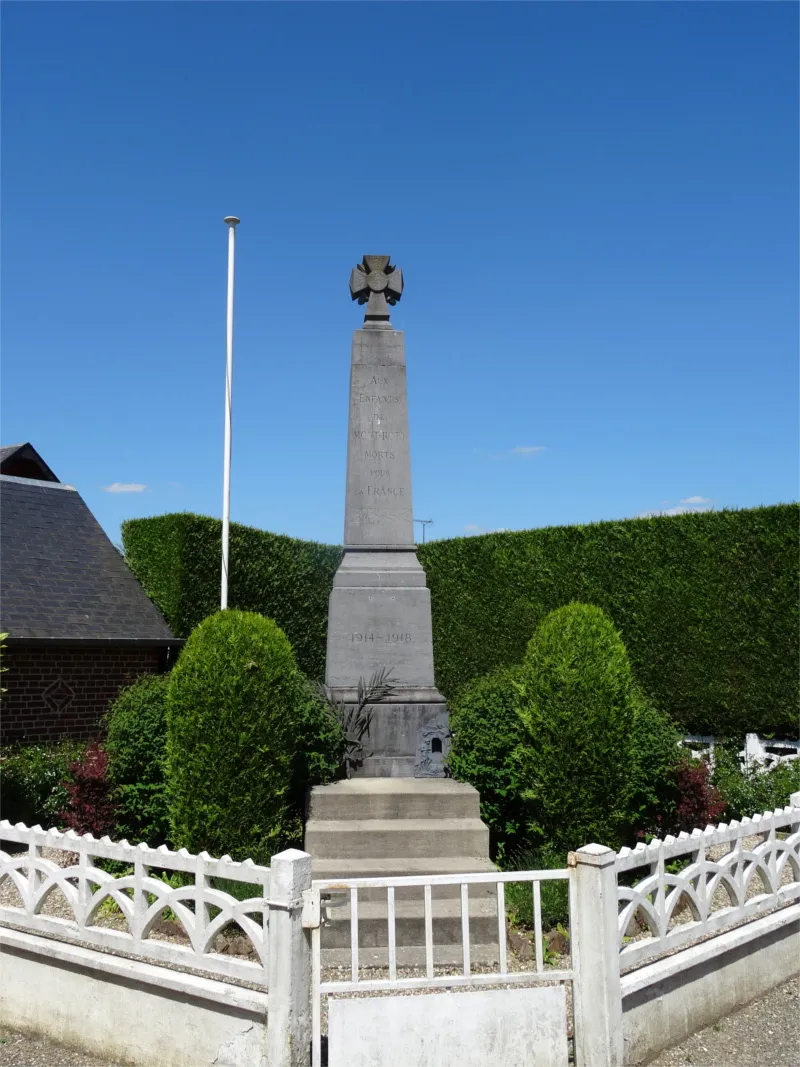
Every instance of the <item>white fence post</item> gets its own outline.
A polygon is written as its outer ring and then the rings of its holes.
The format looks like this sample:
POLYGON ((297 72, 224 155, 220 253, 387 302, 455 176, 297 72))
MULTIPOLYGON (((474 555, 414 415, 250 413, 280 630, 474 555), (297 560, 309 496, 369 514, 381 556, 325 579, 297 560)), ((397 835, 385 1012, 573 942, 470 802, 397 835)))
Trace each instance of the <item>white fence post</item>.
POLYGON ((309 936, 301 921, 303 892, 311 888, 311 855, 296 849, 289 849, 272 857, 270 867, 270 904, 268 928, 268 1003, 266 1041, 268 1067, 308 1067, 311 1036, 310 1004, 311 1000, 311 956, 309 936))
POLYGON ((575 913, 571 917, 572 964, 576 972, 574 987, 574 1011, 575 1059, 577 1067, 620 1067, 623 1061, 622 1012, 620 977, 617 888, 614 851, 598 844, 590 844, 569 855, 569 864, 575 871, 575 913))

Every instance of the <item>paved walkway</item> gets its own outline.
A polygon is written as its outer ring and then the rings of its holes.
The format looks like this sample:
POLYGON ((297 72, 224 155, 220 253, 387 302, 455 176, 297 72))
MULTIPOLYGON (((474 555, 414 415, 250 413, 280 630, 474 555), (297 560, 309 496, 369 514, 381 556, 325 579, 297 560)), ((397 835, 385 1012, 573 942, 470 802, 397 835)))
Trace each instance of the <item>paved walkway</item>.
MULTIPOLYGON (((800 1062, 800 980, 794 980, 705 1030, 694 1035, 681 1045, 662 1054, 647 1067, 796 1067, 800 1062)), ((0 1066, 5 1067, 120 1067, 114 1063, 55 1045, 39 1038, 33 1038, 0 1028, 0 1066)), ((398 1063, 397 1067, 415 1067, 398 1063)))

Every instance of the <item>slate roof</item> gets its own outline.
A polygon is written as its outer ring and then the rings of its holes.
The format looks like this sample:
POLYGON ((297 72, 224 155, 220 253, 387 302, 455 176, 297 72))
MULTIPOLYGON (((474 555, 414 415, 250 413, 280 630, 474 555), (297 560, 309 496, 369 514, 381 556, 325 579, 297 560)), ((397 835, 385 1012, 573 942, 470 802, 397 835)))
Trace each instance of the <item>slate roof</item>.
POLYGON ((0 474, 0 631, 9 633, 10 639, 42 639, 140 642, 165 644, 178 644, 156 606, 151 602, 76 490, 63 484, 0 474))
POLYGON ((54 482, 58 483, 59 479, 29 442, 21 444, 0 447, 0 474, 5 474, 54 482))

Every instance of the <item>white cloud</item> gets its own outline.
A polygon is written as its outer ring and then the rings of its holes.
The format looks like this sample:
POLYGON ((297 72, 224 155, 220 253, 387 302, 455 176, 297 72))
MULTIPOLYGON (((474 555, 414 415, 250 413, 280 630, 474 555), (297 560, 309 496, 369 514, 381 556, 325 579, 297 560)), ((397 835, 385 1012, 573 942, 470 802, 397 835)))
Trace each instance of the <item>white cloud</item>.
POLYGON ((510 450, 512 454, 523 455, 532 455, 545 450, 545 446, 517 446, 510 450))
POLYGON ((464 527, 464 533, 467 535, 478 535, 491 533, 510 532, 508 528, 497 528, 491 529, 475 524, 469 524, 464 527))
POLYGON ((126 483, 114 482, 109 485, 104 487, 104 491, 111 493, 139 493, 143 492, 148 488, 146 484, 138 483, 126 483))
POLYGON ((705 512, 713 510, 713 501, 699 496, 694 496, 682 499, 678 505, 666 507, 669 501, 662 501, 662 508, 642 512, 637 515, 638 518, 645 518, 661 516, 672 516, 684 514, 705 512))

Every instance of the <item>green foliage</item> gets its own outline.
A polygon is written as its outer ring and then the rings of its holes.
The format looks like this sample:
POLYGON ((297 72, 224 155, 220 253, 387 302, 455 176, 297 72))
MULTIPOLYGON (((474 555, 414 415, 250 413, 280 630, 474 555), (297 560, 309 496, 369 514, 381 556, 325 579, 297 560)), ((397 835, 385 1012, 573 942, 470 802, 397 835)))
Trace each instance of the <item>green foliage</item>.
MULTIPOLYGON (((559 924, 568 925, 569 918, 568 880, 542 880, 540 890, 542 929, 547 930, 555 927, 559 924)), ((538 848, 522 848, 511 854, 503 869, 507 871, 519 871, 565 869, 567 865, 567 853, 546 845, 538 848)), ((513 924, 533 930, 533 891, 531 882, 512 882, 505 885, 506 911, 513 924)))
POLYGON ((501 861, 504 855, 519 844, 525 818, 515 751, 522 737, 521 726, 517 710, 522 672, 520 667, 500 669, 483 678, 475 679, 460 691, 450 705, 450 724, 453 736, 449 760, 450 771, 454 778, 471 784, 479 791, 481 800, 481 817, 490 829, 492 855, 501 861))
MULTIPOLYGON (((273 619, 289 638, 301 669, 312 679, 321 679, 324 674, 328 602, 333 576, 342 556, 342 549, 270 533, 233 523, 230 528, 229 603, 232 608, 260 613, 273 619)), ((218 609, 221 544, 221 521, 186 513, 180 513, 124 522, 121 533, 127 562, 178 637, 187 637, 202 620, 218 609)))
POLYGON ((298 826, 302 820, 307 791, 312 785, 328 782, 344 775, 349 748, 342 724, 334 710, 310 681, 298 671, 297 677, 298 687, 297 705, 291 728, 291 742, 290 746, 292 763, 290 798, 290 807, 298 826))
POLYGON ((752 764, 744 769, 741 765, 737 753, 737 745, 718 745, 715 754, 715 764, 711 782, 721 793, 726 805, 722 816, 723 820, 740 819, 788 805, 790 796, 793 792, 800 791, 800 759, 778 764, 767 770, 752 764))
POLYGON ((623 635, 635 676, 647 693, 689 733, 744 733, 748 730, 796 737, 798 686, 796 651, 798 644, 798 505, 779 506, 558 527, 432 542, 419 550, 432 596, 435 658, 438 684, 448 698, 470 677, 521 660, 529 636, 547 612, 573 601, 595 604, 606 612, 623 635))
POLYGON ((273 852, 301 838, 301 799, 306 786, 326 775, 338 757, 324 746, 342 742, 332 716, 326 713, 297 668, 294 654, 284 632, 270 619, 251 613, 229 610, 208 617, 191 634, 170 676, 167 700, 167 771, 172 837, 177 846, 266 863, 273 852), (321 741, 314 733, 319 728, 327 732, 321 741))
POLYGON ((629 803, 633 828, 644 833, 661 834, 672 818, 677 803, 676 777, 682 754, 679 745, 681 734, 671 719, 657 708, 638 687, 633 688, 634 712, 632 743, 631 794, 629 803))
MULTIPOLYGON (((623 634, 636 678, 655 702, 688 732, 736 735, 752 730, 777 736, 796 736, 798 696, 796 653, 798 642, 797 583, 800 552, 797 504, 528 530, 430 542, 419 549, 432 596, 434 649, 438 685, 450 701, 469 680, 521 661, 530 635, 549 612, 574 600, 602 607, 623 634)), ((231 604, 273 616, 291 639, 301 668, 314 679, 323 677, 328 597, 341 549, 232 526, 231 604)), ((123 537, 128 563, 178 635, 184 636, 218 604, 220 522, 180 513, 124 523, 123 537)))
POLYGON ((358 680, 355 703, 347 704, 342 697, 333 696, 326 686, 318 682, 316 692, 334 718, 341 732, 343 747, 340 761, 342 769, 348 778, 371 753, 364 741, 368 741, 372 717, 372 705, 386 699, 395 688, 390 671, 380 666, 373 673, 368 682, 362 677, 358 680))
POLYGON ((574 849, 592 841, 618 848, 629 834, 632 818, 633 735, 637 696, 630 665, 622 640, 609 619, 597 606, 572 603, 549 614, 531 637, 523 665, 524 683, 518 707, 523 737, 517 749, 525 800, 529 803, 529 832, 558 849, 574 849))
POLYGON ((109 758, 108 771, 113 787, 113 798, 118 814, 117 835, 133 842, 145 841, 155 847, 169 841, 169 819, 165 773, 166 755, 166 704, 169 676, 148 674, 143 676, 121 692, 108 710, 106 750, 109 758))
POLYGON ((0 760, 0 816, 13 823, 22 822, 30 826, 38 824, 47 829, 61 825, 60 814, 68 802, 67 784, 70 777, 70 766, 82 757, 86 746, 83 742, 63 741, 55 744, 40 744, 13 746, 3 750, 0 760))
MULTIPOLYGON (((7 632, 5 633, 0 633, 0 673, 4 673, 9 670, 8 666, 2 663, 2 650, 6 648, 5 642, 5 638, 9 636, 7 632)), ((0 694, 7 691, 6 687, 0 686, 0 694)))

